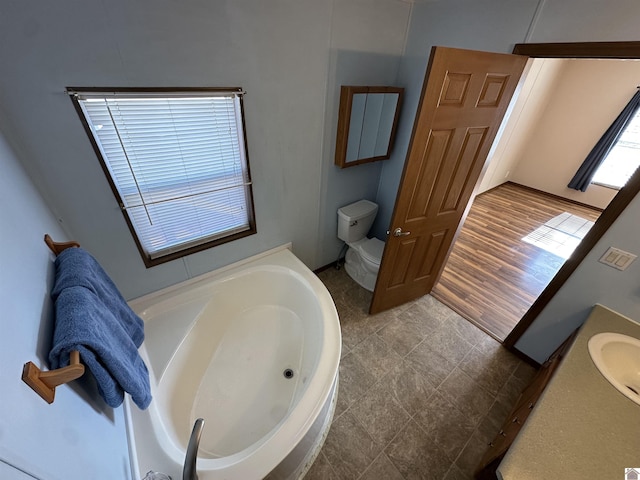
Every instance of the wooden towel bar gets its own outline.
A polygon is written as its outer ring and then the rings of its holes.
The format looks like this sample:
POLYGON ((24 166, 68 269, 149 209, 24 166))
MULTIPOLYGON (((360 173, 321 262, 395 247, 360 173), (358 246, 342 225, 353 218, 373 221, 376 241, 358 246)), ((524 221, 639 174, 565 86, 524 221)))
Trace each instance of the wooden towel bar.
MULTIPOLYGON (((80 356, 78 351, 72 351, 70 354, 70 365, 49 371, 42 371, 33 362, 28 362, 23 366, 22 380, 28 385, 46 401, 50 404, 54 401, 56 387, 63 384, 77 379, 84 374, 85 368, 80 362, 80 356)), ((54 242, 48 234, 44 238, 45 242, 56 256, 67 248, 76 247, 81 246, 76 242, 54 242)))

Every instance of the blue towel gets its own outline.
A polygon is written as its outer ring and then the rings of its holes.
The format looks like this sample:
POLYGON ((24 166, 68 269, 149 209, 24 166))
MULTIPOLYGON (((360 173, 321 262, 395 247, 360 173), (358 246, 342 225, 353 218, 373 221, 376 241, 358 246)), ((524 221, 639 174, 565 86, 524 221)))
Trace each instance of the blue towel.
POLYGON ((131 394, 133 400, 139 408, 146 409, 151 401, 148 369, 137 352, 144 339, 143 321, 131 310, 113 282, 95 259, 82 248, 68 248, 59 254, 55 262, 55 281, 51 296, 55 303, 55 323, 53 345, 49 358, 52 370, 69 364, 69 353, 78 349, 82 361, 96 378, 100 394, 108 405, 115 408, 123 402, 125 391, 131 394))

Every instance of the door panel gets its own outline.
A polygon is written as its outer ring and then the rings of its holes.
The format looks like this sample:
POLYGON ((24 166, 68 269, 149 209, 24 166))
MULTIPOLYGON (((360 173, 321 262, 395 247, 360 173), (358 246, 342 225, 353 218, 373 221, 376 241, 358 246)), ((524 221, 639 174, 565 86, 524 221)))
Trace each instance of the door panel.
MULTIPOLYGON (((470 178, 474 171, 473 168, 478 162, 478 155, 484 141, 487 132, 487 128, 468 128, 464 134, 461 147, 455 149, 458 153, 457 158, 451 158, 447 165, 450 165, 451 171, 445 171, 444 174, 438 184, 442 192, 442 202, 434 213, 438 215, 455 214, 459 209, 463 200, 464 188, 472 179, 470 178)), ((435 207, 437 207, 437 202, 433 202, 435 207)))
POLYGON ((406 281, 409 267, 409 261, 412 257, 416 246, 416 240, 414 239, 401 241, 396 253, 398 258, 393 264, 393 269, 390 273, 391 279, 390 277, 389 287, 393 288, 404 285, 406 281))
POLYGON ((434 271, 435 262, 439 255, 442 249, 446 235, 446 230, 436 232, 432 232, 429 237, 424 237, 424 252, 422 258, 418 263, 420 267, 416 276, 417 281, 423 280, 433 275, 434 271))
POLYGON ((484 166, 491 146, 526 63, 528 57, 437 47, 433 47, 408 153, 392 219, 391 230, 401 228, 402 236, 390 235, 386 244, 371 307, 372 314, 429 293, 440 275, 449 252, 468 209, 471 196, 484 166))
POLYGON ((414 190, 410 200, 407 216, 410 219, 418 220, 426 217, 428 213, 429 199, 433 193, 437 181, 438 173, 441 169, 446 155, 450 145, 453 134, 453 130, 432 132, 426 146, 424 157, 427 161, 421 163, 416 185, 421 187, 414 190))

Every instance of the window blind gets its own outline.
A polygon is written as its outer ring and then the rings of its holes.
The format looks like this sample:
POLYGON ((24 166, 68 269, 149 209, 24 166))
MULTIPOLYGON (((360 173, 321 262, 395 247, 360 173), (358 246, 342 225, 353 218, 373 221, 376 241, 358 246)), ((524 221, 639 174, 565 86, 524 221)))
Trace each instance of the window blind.
POLYGON ((78 100, 121 199, 121 206, 129 217, 144 251, 151 259, 250 229, 250 181, 248 171, 240 99, 236 93, 208 95, 148 95, 78 95, 78 100))
POLYGON ((591 182, 602 185, 614 188, 619 189, 625 186, 627 182, 640 165, 640 112, 635 114, 633 118, 611 148, 601 165, 598 168, 591 182))

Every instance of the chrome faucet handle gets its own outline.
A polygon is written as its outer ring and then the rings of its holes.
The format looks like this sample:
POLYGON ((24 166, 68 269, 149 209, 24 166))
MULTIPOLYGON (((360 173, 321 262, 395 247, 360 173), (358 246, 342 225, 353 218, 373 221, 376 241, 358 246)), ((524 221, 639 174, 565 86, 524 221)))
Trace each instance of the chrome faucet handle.
POLYGON ((150 471, 149 471, 142 480, 172 480, 170 476, 160 472, 150 471))
POLYGON ((198 480, 196 468, 196 464, 198 449, 204 423, 204 419, 198 418, 195 422, 190 438, 187 449, 185 459, 183 470, 183 480, 198 480))

